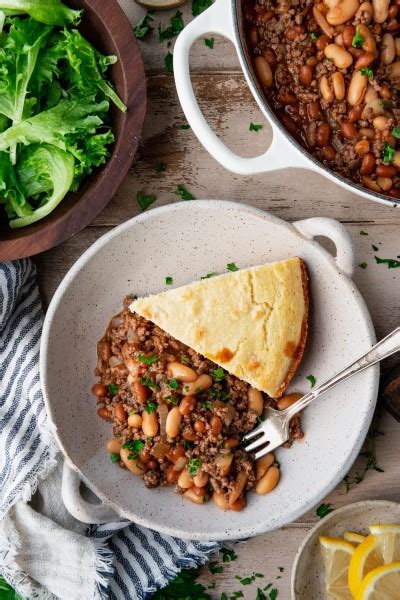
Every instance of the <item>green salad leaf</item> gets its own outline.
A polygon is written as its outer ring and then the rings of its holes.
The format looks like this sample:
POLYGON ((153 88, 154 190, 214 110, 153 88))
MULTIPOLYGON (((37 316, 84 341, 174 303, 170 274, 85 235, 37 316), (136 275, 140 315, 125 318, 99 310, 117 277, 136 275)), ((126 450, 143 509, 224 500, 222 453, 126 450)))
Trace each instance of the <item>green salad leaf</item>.
POLYGON ((28 14, 37 21, 49 25, 55 25, 64 26, 70 24, 78 24, 81 16, 81 11, 68 8, 59 0, 12 0, 6 1, 0 0, 0 10, 4 11, 7 15, 19 15, 28 14))

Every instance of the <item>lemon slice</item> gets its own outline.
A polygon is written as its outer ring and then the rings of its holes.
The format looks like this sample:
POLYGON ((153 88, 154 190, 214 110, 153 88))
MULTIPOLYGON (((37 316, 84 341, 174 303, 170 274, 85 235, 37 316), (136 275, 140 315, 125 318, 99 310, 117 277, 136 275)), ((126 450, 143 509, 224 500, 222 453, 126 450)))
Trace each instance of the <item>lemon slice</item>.
POLYGON ((399 600, 400 580, 400 561, 380 566, 369 573, 362 582, 355 600, 399 600))
POLYGON ((353 545, 343 539, 323 536, 321 536, 320 541, 325 571, 325 577, 326 591, 328 600, 353 600, 348 586, 348 570, 351 558, 355 550, 353 545))
POLYGON ((378 540, 374 535, 368 535, 365 539, 355 550, 350 562, 348 576, 348 582, 349 588, 353 596, 356 597, 362 581, 367 574, 374 569, 383 564, 383 560, 378 540))
POLYGON ((381 554, 382 554, 384 564, 388 564, 393 562, 400 561, 400 524, 377 524, 369 527, 370 532, 375 536, 378 541, 381 554))
POLYGON ((366 538, 362 535, 355 532, 349 531, 345 531, 344 536, 344 540, 354 544, 359 544, 363 542, 366 538))

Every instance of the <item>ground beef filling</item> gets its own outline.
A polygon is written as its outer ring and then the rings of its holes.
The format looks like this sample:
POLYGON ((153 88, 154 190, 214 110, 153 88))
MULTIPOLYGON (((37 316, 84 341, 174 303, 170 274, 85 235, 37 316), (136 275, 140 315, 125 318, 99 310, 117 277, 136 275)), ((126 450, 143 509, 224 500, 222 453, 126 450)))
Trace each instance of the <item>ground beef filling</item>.
MULTIPOLYGON (((246 505, 246 491, 255 487, 269 468, 280 469, 272 456, 266 469, 241 447, 241 436, 254 428, 262 417, 249 404, 249 385, 228 373, 190 348, 175 339, 149 321, 130 311, 128 307, 133 298, 127 297, 124 301, 124 309, 112 319, 97 348, 98 360, 95 373, 100 379, 92 388, 97 400, 99 417, 112 421, 114 439, 109 441, 107 447, 114 462, 141 476, 147 488, 174 484, 177 493, 198 504, 206 503, 211 495, 220 508, 240 510, 246 505)), ((289 446, 293 440, 303 437, 299 417, 295 417, 291 422, 289 446)), ((276 407, 276 401, 262 394, 260 405, 276 407)))

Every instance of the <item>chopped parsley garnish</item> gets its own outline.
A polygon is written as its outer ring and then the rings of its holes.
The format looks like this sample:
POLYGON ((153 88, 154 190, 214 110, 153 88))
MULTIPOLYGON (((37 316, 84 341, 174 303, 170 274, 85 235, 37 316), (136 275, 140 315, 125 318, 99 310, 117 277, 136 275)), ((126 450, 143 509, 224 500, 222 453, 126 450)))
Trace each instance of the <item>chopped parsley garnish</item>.
POLYGON ((222 573, 224 569, 222 565, 218 565, 217 561, 210 561, 208 565, 208 567, 211 573, 213 574, 222 573))
POLYGON ((215 272, 211 272, 207 273, 204 277, 203 275, 200 279, 202 280, 215 276, 219 275, 219 273, 215 272))
POLYGON ((156 196, 154 195, 147 195, 143 193, 145 192, 139 191, 137 193, 137 202, 141 210, 143 211, 156 201, 156 196))
POLYGON ((394 161, 395 155, 395 151, 394 147, 387 143, 386 143, 382 151, 382 158, 384 162, 391 163, 394 161))
POLYGON ((365 269, 366 269, 368 265, 367 262, 363 261, 365 262, 360 263, 359 266, 360 268, 365 269))
POLYGON ((356 472, 352 479, 348 474, 344 479, 346 494, 354 484, 358 485, 363 481, 367 471, 372 470, 381 473, 385 471, 378 466, 378 459, 376 453, 376 440, 378 436, 382 436, 385 434, 378 430, 373 421, 368 432, 364 446, 364 450, 359 455, 365 459, 365 463, 361 471, 356 472))
POLYGON ((165 284, 168 285, 172 285, 173 283, 173 278, 171 276, 167 276, 166 278, 165 276, 165 284))
POLYGON ((265 594, 264 593, 261 588, 257 588, 257 594, 255 600, 267 600, 267 598, 265 594))
POLYGON ((192 14, 193 16, 197 16, 212 5, 213 4, 213 0, 192 0, 192 14))
POLYGON ((201 466, 203 461, 199 458, 193 458, 188 461, 187 467, 190 475, 191 477, 195 476, 198 470, 201 466))
POLYGON ((156 165, 156 171, 159 173, 166 171, 167 166, 165 162, 161 161, 156 165))
POLYGON ((163 398, 164 400, 173 406, 177 406, 178 404, 178 399, 172 396, 167 396, 163 398))
POLYGON ((361 35, 359 31, 357 30, 352 40, 352 46, 355 48, 361 48, 365 41, 365 38, 361 35))
POLYGON ((126 442, 122 445, 122 448, 130 450, 130 454, 128 455, 128 459, 130 460, 134 460, 138 458, 139 456, 139 452, 144 448, 145 444, 146 443, 142 440, 139 439, 135 440, 130 440, 126 442))
POLYGON ((263 128, 263 126, 262 124, 258 124, 251 122, 249 126, 249 131, 253 131, 257 132, 263 128))
POLYGON ((375 256, 376 263, 379 264, 387 264, 388 268, 390 269, 395 268, 399 268, 400 266, 400 261, 395 259, 387 258, 382 258, 375 256))
POLYGON ((204 401, 200 403, 202 408, 207 409, 211 409, 213 406, 213 402, 209 401, 204 401))
POLYGON ((151 364, 156 363, 159 357, 157 355, 147 356, 146 356, 140 352, 137 356, 137 359, 141 362, 147 364, 151 364))
POLYGON ((278 596, 278 589, 274 588, 270 590, 269 596, 270 600, 276 600, 276 599, 278 596))
POLYGON ((110 458, 113 463, 115 463, 119 461, 120 459, 120 455, 117 453, 110 453, 110 458))
POLYGON ((368 234, 368 232, 361 230, 360 233, 360 235, 365 236, 369 235, 368 234))
POLYGON ((164 30, 161 29, 161 23, 159 26, 159 42, 161 43, 166 40, 171 39, 175 37, 182 31, 184 27, 184 23, 182 18, 182 14, 179 10, 171 17, 170 24, 171 25, 164 30))
POLYGON ((222 553, 222 558, 224 563, 229 562, 231 562, 237 559, 238 557, 233 550, 228 548, 222 547, 220 552, 222 553))
POLYGON ((317 33, 315 32, 311 32, 309 35, 309 36, 312 41, 316 41, 318 38, 319 37, 317 33))
POLYGON ((259 425, 266 420, 266 417, 263 415, 259 415, 261 416, 257 416, 256 421, 257 425, 259 425))
POLYGON ((316 383, 316 377, 310 374, 306 378, 309 382, 312 389, 314 387, 316 383))
POLYGON ((177 380, 174 378, 172 379, 170 379, 167 384, 172 389, 177 389, 179 388, 179 384, 177 380))
POLYGON ((366 68, 362 68, 359 70, 361 74, 368 77, 368 78, 372 78, 374 74, 373 69, 369 67, 364 67, 366 68))
POLYGON ((373 244, 371 245, 373 250, 376 251, 378 251, 379 250, 378 246, 377 246, 373 244))
POLYGON ((181 354, 180 359, 183 364, 190 364, 191 361, 189 357, 185 355, 182 355, 181 354))
POLYGON ((164 58, 164 63, 166 71, 170 73, 173 73, 173 56, 171 52, 169 50, 168 52, 164 58))
POLYGON ((235 263, 233 261, 232 263, 228 263, 226 266, 227 270, 231 272, 235 272, 239 270, 239 269, 235 263))
POLYGON ((175 189, 175 194, 180 197, 184 200, 188 201, 194 199, 194 196, 182 185, 178 185, 176 191, 175 189))
POLYGON ((398 126, 393 128, 391 133, 395 138, 400 139, 400 127, 398 126))
POLYGON ((205 38, 204 41, 205 44, 208 48, 213 49, 214 47, 214 43, 215 41, 213 37, 211 38, 205 38))
POLYGON ((154 402, 149 401, 149 402, 146 403, 145 411, 149 414, 155 412, 157 409, 157 404, 154 402))
POLYGON ((148 35, 153 29, 153 28, 150 24, 153 20, 152 14, 153 15, 155 11, 153 10, 148 10, 142 18, 133 28, 134 34, 137 39, 142 39, 148 35))
POLYGON ((187 123, 182 124, 180 125, 180 129, 185 130, 186 130, 190 129, 190 125, 187 123))
POLYGON ((212 371, 212 376, 214 380, 214 381, 218 382, 222 381, 225 377, 225 372, 223 368, 219 367, 212 371))
POLYGON ((230 398, 230 394, 228 390, 214 385, 209 389, 209 392, 211 396, 214 400, 218 400, 222 402, 227 402, 230 398))
POLYGON ((115 395, 116 395, 118 390, 118 386, 116 384, 112 384, 112 383, 107 386, 108 388, 109 393, 114 396, 115 395))
POLYGON ((316 513, 318 517, 322 518, 321 519, 327 515, 334 510, 331 506, 331 504, 327 504, 323 503, 316 509, 316 513))
POLYGON ((203 600, 211 600, 211 596, 206 592, 206 588, 201 584, 196 582, 198 571, 197 569, 184 569, 164 588, 156 591, 151 600, 169 600, 173 598, 178 599, 203 600))
POLYGON ((128 415, 137 414, 138 414, 139 411, 134 409, 128 411, 128 415))
POLYGON ((159 388, 159 387, 151 378, 147 377, 143 377, 140 379, 140 383, 143 385, 152 389, 154 389, 158 390, 159 388))

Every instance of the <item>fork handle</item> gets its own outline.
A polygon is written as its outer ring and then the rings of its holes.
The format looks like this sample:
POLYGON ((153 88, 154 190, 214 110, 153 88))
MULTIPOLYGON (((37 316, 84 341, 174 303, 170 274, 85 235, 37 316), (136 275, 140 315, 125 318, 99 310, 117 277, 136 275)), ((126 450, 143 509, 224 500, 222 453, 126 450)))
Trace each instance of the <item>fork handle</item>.
POLYGON ((400 350, 400 327, 397 328, 376 344, 365 354, 356 361, 336 375, 326 381, 308 393, 285 411, 285 416, 289 420, 296 414, 306 407, 318 397, 332 388, 342 381, 363 370, 379 362, 400 350))

